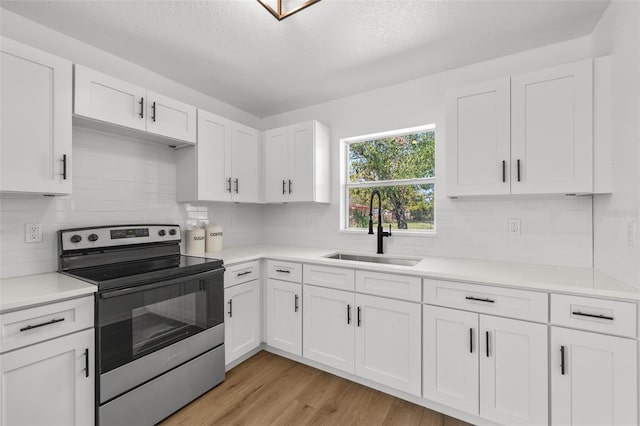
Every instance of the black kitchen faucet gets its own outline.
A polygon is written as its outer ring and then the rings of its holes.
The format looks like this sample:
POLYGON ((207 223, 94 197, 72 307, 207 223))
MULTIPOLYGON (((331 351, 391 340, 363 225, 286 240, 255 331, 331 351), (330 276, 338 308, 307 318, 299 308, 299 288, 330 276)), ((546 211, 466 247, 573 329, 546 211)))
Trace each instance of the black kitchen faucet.
POLYGON ((381 211, 382 210, 381 201, 381 195, 378 190, 374 190, 371 195, 370 202, 369 227, 368 234, 373 235, 373 200, 375 195, 379 196, 378 197, 378 214, 377 237, 377 254, 383 254, 383 237, 388 237, 392 235, 391 230, 391 225, 389 225, 389 231, 383 231, 381 211))

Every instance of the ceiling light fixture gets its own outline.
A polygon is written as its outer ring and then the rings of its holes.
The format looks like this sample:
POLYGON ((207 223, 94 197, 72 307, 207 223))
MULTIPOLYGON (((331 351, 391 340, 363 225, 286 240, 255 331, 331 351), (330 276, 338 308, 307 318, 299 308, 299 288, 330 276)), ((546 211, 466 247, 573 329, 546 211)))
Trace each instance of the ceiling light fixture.
MULTIPOLYGON (((256 0, 269 12, 279 21, 296 13, 322 0, 309 0, 305 1, 301 4, 287 11, 283 11, 282 4, 283 0, 256 0), (267 3, 272 3, 276 3, 276 10, 267 3)), ((284 0, 286 4, 287 3, 292 3, 292 0, 284 0)))

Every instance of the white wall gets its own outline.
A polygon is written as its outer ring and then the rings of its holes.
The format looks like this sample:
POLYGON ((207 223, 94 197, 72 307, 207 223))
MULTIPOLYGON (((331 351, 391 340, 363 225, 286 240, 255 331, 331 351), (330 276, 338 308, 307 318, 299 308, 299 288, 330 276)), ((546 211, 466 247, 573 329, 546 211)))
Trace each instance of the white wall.
POLYGON ((592 267, 592 198, 544 197, 531 198, 501 197, 472 200, 451 200, 444 197, 445 177, 444 169, 445 159, 444 90, 493 78, 591 57, 590 37, 579 39, 509 56, 328 102, 266 118, 261 122, 265 129, 316 118, 331 127, 332 200, 330 205, 284 205, 267 207, 265 216, 266 240, 274 243, 312 244, 321 246, 375 252, 375 238, 366 234, 354 235, 339 232, 339 140, 344 138, 432 123, 436 123, 436 176, 436 218, 437 234, 436 238, 395 236, 384 241, 386 252, 472 258, 584 267, 592 267), (508 218, 521 218, 522 235, 514 237, 507 233, 508 218), (310 228, 305 226, 309 217, 314 225, 310 228))
POLYGON ((640 157, 640 3, 628 1, 614 1, 608 8, 592 33, 593 53, 596 56, 612 54, 613 94, 613 157, 614 169, 613 180, 614 192, 610 195, 599 195, 594 197, 594 267, 599 270, 618 279, 640 287, 640 249, 638 241, 640 234, 640 177, 639 169, 640 157), (627 227, 630 223, 635 226, 636 238, 635 246, 629 246, 627 239, 627 227))

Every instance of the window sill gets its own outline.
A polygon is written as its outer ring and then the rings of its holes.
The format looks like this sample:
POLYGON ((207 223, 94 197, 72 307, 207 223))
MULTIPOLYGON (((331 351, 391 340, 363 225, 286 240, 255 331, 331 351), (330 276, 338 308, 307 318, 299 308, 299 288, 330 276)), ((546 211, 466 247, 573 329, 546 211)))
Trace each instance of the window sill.
MULTIPOLYGON (((437 238, 437 231, 404 231, 392 230, 392 237, 398 236, 399 237, 416 237, 437 238)), ((343 229, 338 230, 341 234, 360 235, 368 235, 368 230, 359 230, 343 229)))

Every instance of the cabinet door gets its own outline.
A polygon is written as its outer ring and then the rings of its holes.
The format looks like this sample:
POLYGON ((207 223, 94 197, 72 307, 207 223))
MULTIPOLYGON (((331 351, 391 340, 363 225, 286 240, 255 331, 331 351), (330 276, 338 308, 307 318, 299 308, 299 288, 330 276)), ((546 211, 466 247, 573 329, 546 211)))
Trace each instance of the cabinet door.
POLYGON ((290 182, 287 182, 287 190, 290 195, 290 201, 314 201, 315 152, 314 145, 314 122, 307 122, 292 126, 289 128, 289 175, 290 182))
POLYGON ((302 355, 302 285, 300 284, 271 279, 268 279, 266 300, 267 306, 267 343, 271 346, 294 354, 299 356, 302 355))
POLYGON ((350 373, 354 373, 354 355, 355 343, 354 339, 355 299, 355 293, 304 285, 304 306, 303 333, 304 337, 303 356, 307 358, 350 373))
POLYGON ((94 331, 91 329, 51 340, 1 355, 0 376, 1 425, 28 425, 32 426, 43 425, 92 425, 94 421, 94 379, 95 375, 94 362, 94 331))
POLYGON ((146 89, 140 87, 99 72, 80 65, 75 65, 74 90, 74 114, 142 131, 146 130, 146 106, 148 99, 145 103, 146 89))
POLYGON ((232 185, 231 166, 231 122, 224 118, 198 109, 198 143, 196 148, 197 158, 197 194, 198 200, 211 201, 231 201, 231 189, 232 185))
POLYGON ((479 350, 478 339, 478 314, 469 312, 425 305, 423 309, 423 397, 450 406, 475 415, 479 414, 479 398, 478 383, 479 377, 478 354, 479 350))
POLYGON ((388 299, 372 296, 356 294, 356 354, 355 373, 360 376, 408 393, 421 396, 421 308, 419 304, 388 299))
POLYGON ((260 193, 259 186, 260 165, 259 156, 259 145, 258 132, 254 129, 234 123, 232 129, 231 149, 232 151, 232 198, 234 202, 258 202, 260 193))
POLYGON ((289 199, 288 186, 289 175, 288 162, 289 149, 288 140, 289 136, 287 127, 283 127, 265 132, 265 151, 264 156, 265 178, 265 202, 282 202, 289 199))
POLYGON ((637 360, 637 344, 634 340, 555 327, 551 327, 551 416, 553 425, 638 425, 637 360))
POLYGON ((547 349, 547 326, 523 321, 480 315, 480 416, 498 423, 513 425, 539 425, 548 424, 548 372, 547 349))
POLYGON ((506 194, 510 193, 509 172, 510 148, 510 78, 503 78, 468 87, 453 90, 446 93, 447 167, 447 196, 506 194))
POLYGON ((225 289, 225 300, 227 304, 225 323, 225 359, 227 365, 236 359, 259 346, 260 342, 260 309, 259 280, 249 282, 225 289))
POLYGON ((196 107, 181 102, 176 100, 151 91, 147 91, 148 98, 147 103, 146 129, 148 132, 174 139, 196 144, 196 115, 197 111, 196 107))
POLYGON ((6 38, 1 38, 0 79, 0 90, 3 94, 0 98, 0 191, 13 192, 56 194, 71 194, 72 88, 72 66, 70 62, 6 38))
POLYGON ((514 76, 511 80, 512 98, 511 106, 512 116, 512 154, 511 167, 512 179, 511 192, 515 194, 526 193, 575 193, 592 191, 593 144, 592 135, 592 60, 580 62, 514 76))

